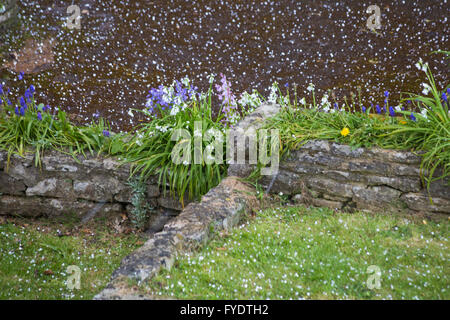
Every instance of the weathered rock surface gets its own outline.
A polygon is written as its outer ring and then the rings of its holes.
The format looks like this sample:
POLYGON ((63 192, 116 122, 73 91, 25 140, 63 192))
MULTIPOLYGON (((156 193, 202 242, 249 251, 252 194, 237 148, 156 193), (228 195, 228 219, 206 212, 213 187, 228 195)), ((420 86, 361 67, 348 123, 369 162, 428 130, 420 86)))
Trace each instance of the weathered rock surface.
MULTIPOLYGON (((291 152, 289 156, 281 161, 278 174, 274 180, 272 176, 266 176, 261 179, 263 186, 267 187, 274 181, 270 192, 294 196, 296 202, 303 202, 309 205, 324 206, 332 208, 353 209, 358 209, 376 212, 381 211, 399 212, 448 213, 450 209, 450 189, 449 180, 438 180, 432 183, 429 192, 422 182, 420 171, 421 157, 411 152, 391 150, 358 148, 353 150, 348 146, 329 141, 309 141, 298 150, 291 152), (310 196, 305 198, 305 188, 310 196)), ((244 168, 240 173, 246 173, 244 168)))
POLYGON ((177 217, 166 224, 162 232, 156 234, 141 247, 123 260, 120 267, 114 272, 110 284, 94 299, 133 299, 137 297, 126 285, 128 277, 143 280, 153 277, 161 268, 171 268, 177 255, 182 252, 205 244, 214 232, 231 228, 237 224, 244 213, 257 209, 258 202, 255 195, 255 190, 235 177, 227 177, 217 187, 211 190, 203 197, 201 203, 190 203, 177 217))
MULTIPOLYGON (((57 216, 67 213, 75 213, 80 216, 84 216, 93 210, 101 214, 130 212, 133 195, 133 191, 128 182, 130 171, 129 165, 122 165, 115 159, 90 156, 80 156, 76 160, 71 156, 52 151, 47 152, 41 159, 41 167, 36 167, 33 155, 27 154, 23 157, 12 155, 8 164, 7 152, 0 151, 0 215, 16 215, 36 217, 43 216, 57 216)), ((180 211, 182 207, 178 200, 168 194, 163 196, 158 183, 156 177, 150 177, 147 182, 147 196, 146 200, 150 207, 163 207, 180 211)), ((189 203, 186 198, 185 204, 189 203)))

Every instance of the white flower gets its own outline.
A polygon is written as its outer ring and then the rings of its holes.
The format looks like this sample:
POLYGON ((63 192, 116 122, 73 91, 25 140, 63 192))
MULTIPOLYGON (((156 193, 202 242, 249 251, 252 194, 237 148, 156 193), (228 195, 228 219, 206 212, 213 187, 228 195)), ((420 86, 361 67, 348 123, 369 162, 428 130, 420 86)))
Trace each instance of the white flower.
POLYGON ((181 80, 182 84, 187 87, 189 87, 190 83, 190 81, 188 77, 187 76, 181 80))
POLYGON ((421 112, 421 114, 426 120, 427 118, 427 109, 423 109, 421 112))
POLYGON ((309 92, 316 90, 315 89, 315 87, 313 83, 310 83, 307 89, 309 92))
POLYGON ((424 88, 422 92, 423 95, 428 95, 431 90, 432 90, 431 86, 426 83, 422 83, 422 85, 424 88))
POLYGON ((271 88, 271 91, 268 99, 269 103, 276 103, 277 101, 278 95, 277 97, 277 92, 276 83, 274 83, 271 88))
POLYGON ((401 105, 399 105, 395 107, 396 112, 397 111, 401 111, 401 105))
POLYGON ((133 114, 131 109, 129 109, 128 114, 129 115, 132 117, 134 117, 134 114, 133 114))
POLYGON ((300 100, 300 104, 304 105, 305 107, 306 103, 306 99, 304 97, 300 100))
POLYGON ((328 95, 326 94, 322 97, 321 104, 324 105, 328 103, 328 95))
POLYGON ((170 112, 170 115, 174 116, 174 115, 178 114, 178 113, 180 110, 178 106, 173 106, 170 112))
POLYGON ((211 85, 214 81, 215 75, 214 74, 210 74, 209 77, 209 82, 211 85))

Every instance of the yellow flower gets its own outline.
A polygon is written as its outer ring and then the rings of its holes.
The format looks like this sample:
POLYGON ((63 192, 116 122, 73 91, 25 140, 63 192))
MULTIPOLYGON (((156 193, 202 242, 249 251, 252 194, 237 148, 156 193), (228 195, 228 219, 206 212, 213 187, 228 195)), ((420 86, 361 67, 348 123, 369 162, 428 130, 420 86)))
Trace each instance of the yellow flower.
POLYGON ((350 130, 346 127, 342 129, 344 130, 341 131, 341 135, 345 137, 346 136, 350 133, 350 130))

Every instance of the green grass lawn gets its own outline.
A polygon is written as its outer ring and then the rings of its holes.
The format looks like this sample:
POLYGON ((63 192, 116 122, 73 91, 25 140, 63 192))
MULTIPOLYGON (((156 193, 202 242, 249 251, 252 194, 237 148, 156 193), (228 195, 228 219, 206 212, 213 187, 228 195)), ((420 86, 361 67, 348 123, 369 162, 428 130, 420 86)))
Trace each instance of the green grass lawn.
POLYGON ((449 299, 450 272, 448 240, 448 219, 437 222, 426 221, 418 217, 380 214, 376 215, 361 213, 336 213, 327 209, 309 209, 301 207, 287 207, 283 209, 269 210, 260 213, 230 234, 219 237, 199 252, 180 257, 170 271, 165 270, 156 277, 140 286, 141 290, 150 295, 185 299, 449 299), (376 272, 368 270, 369 266, 376 266, 380 272, 380 286, 369 290, 367 282, 376 285, 375 276, 376 272))
POLYGON ((115 234, 114 230, 103 223, 103 227, 84 227, 74 233, 68 225, 60 225, 49 222, 18 221, 14 220, 0 224, 0 299, 92 299, 107 283, 113 271, 117 268, 124 257, 143 243, 143 239, 133 233, 127 234, 115 234), (76 266, 81 269, 80 289, 69 289, 66 282, 70 276, 67 272, 67 268, 72 265, 76 266))

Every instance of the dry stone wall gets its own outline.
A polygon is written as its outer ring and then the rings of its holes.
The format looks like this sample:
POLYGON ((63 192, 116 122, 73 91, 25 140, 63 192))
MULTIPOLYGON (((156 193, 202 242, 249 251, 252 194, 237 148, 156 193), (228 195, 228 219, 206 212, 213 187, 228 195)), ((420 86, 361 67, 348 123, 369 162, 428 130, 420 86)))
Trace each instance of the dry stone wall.
MULTIPOLYGON (((427 214, 438 213, 450 213, 450 189, 448 180, 439 180, 431 184, 429 193, 422 182, 420 169, 421 157, 410 152, 390 150, 375 148, 368 149, 364 148, 353 149, 349 146, 340 144, 330 141, 310 141, 281 161, 278 175, 273 182, 271 192, 291 195, 295 201, 318 206, 322 206, 339 209, 356 209, 377 212, 384 211, 395 212, 399 211, 420 212, 427 214)), ((264 177, 263 184, 268 187, 272 181, 272 177, 264 177)))
MULTIPOLYGON (((421 157, 411 152, 376 148, 359 148, 355 149, 347 145, 339 144, 332 141, 309 141, 298 150, 291 152, 289 156, 281 159, 278 174, 274 176, 263 176, 260 182, 270 193, 282 194, 287 195, 297 202, 320 207, 326 207, 351 211, 355 209, 376 212, 403 212, 431 214, 450 214, 450 189, 449 180, 438 180, 432 183, 429 191, 423 184, 420 171, 421 157)), ((236 126, 235 130, 242 133, 247 131, 251 127, 260 128, 265 118, 276 115, 280 107, 274 104, 265 104, 260 107, 236 126)), ((228 175, 246 177, 255 169, 254 165, 231 164, 228 170, 228 175)), ((428 172, 421 172, 426 176, 428 172)), ((443 173, 437 170, 436 174, 443 173)))
MULTIPOLYGON (((281 159, 277 176, 263 176, 260 181, 263 186, 272 193, 282 193, 289 196, 294 200, 309 205, 330 207, 335 209, 400 212, 406 212, 432 214, 450 214, 450 189, 448 180, 438 180, 431 184, 430 191, 422 183, 420 168, 421 157, 411 152, 370 148, 354 148, 331 141, 309 141, 298 150, 291 152, 289 156, 281 159)), ((57 216, 66 213, 75 213, 81 217, 92 213, 107 214, 130 212, 133 193, 131 187, 127 184, 129 176, 129 165, 119 166, 119 162, 112 158, 86 157, 80 156, 77 161, 70 156, 55 152, 50 152, 43 157, 41 168, 35 166, 33 154, 24 157, 12 156, 8 163, 6 152, 0 151, 0 214, 31 216, 57 216)), ((171 196, 162 194, 155 177, 150 177, 147 186, 147 201, 150 206, 181 211, 182 205, 171 196)), ((243 133, 251 126, 256 129, 260 128, 265 118, 276 115, 280 107, 273 104, 265 104, 241 121, 235 129, 243 133)), ((248 177, 255 165, 242 164, 229 165, 228 176, 248 177)), ((185 199, 185 206, 189 202, 185 199)))
MULTIPOLYGON (((118 161, 114 159, 89 156, 80 156, 77 161, 71 156, 56 152, 50 152, 43 157, 41 167, 36 167, 33 154, 22 157, 14 155, 8 160, 6 152, 0 150, 0 215, 16 215, 32 217, 44 216, 53 217, 69 213, 74 213, 81 217, 92 214, 108 215, 129 212, 132 208, 133 191, 128 182, 130 169, 128 165, 120 166, 118 161)), ((147 201, 150 206, 156 208, 161 207, 181 211, 181 204, 168 195, 163 193, 158 185, 156 177, 151 177, 147 184, 147 201)))

